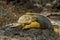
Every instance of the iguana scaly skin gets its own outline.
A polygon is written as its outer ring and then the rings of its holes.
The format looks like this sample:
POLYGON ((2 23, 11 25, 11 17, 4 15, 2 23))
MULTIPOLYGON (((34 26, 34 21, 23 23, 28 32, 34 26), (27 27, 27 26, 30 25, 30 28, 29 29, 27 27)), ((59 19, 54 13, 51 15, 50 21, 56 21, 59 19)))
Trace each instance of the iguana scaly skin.
POLYGON ((18 22, 15 26, 11 26, 13 27, 22 26, 23 28, 21 29, 33 28, 40 28, 40 23, 37 22, 35 17, 30 15, 25 15, 21 16, 18 20, 18 22))
POLYGON ((59 33, 58 29, 53 27, 52 26, 52 25, 48 19, 49 18, 43 17, 45 16, 34 14, 29 14, 31 13, 27 14, 26 14, 22 16, 18 19, 18 23, 14 26, 11 27, 15 27, 19 26, 23 28, 21 29, 26 29, 35 28, 42 29, 40 28, 46 29, 50 29, 48 30, 53 29, 53 30, 57 35, 59 33))

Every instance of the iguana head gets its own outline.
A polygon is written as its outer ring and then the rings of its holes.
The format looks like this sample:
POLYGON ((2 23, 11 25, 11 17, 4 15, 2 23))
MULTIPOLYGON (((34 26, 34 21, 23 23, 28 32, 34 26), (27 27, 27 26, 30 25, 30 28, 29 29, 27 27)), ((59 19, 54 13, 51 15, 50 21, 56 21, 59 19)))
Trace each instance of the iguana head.
MULTIPOLYGON (((32 23, 31 22, 36 20, 37 19, 33 16, 29 14, 24 14, 26 15, 22 15, 21 18, 20 16, 17 22, 16 26, 22 26, 28 24, 32 23)), ((14 27, 14 26, 13 25, 13 27, 14 27)))
POLYGON ((29 15, 25 15, 21 16, 18 20, 18 23, 28 23, 36 20, 37 19, 33 16, 29 15))

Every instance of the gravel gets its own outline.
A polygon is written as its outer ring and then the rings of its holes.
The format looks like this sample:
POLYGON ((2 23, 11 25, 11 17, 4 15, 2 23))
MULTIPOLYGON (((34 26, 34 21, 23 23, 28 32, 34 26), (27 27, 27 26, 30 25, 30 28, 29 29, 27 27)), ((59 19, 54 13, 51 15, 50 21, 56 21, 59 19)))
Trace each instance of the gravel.
MULTIPOLYGON (((7 26, 7 28, 5 28, 5 27, 0 29, 0 36, 1 34, 4 38, 8 37, 15 37, 13 38, 17 37, 18 40, 20 40, 21 37, 30 37, 31 40, 59 40, 60 38, 60 36, 56 34, 51 30, 45 29, 46 30, 40 29, 30 29, 22 30, 21 27, 13 28, 11 28, 7 26), (7 37, 5 37, 5 36, 6 36, 7 37)), ((10 39, 12 40, 14 38, 10 39)), ((1 36, 1 38, 2 38, 2 37, 1 36)))
MULTIPOLYGON (((16 22, 17 19, 16 19, 18 16, 14 16, 14 14, 16 13, 17 14, 20 15, 17 13, 19 11, 20 12, 21 10, 15 10, 13 12, 15 12, 15 13, 10 13, 11 10, 13 10, 11 7, 9 7, 10 4, 8 5, 8 7, 6 7, 7 5, 5 5, 5 4, 3 5, 4 8, 3 9, 2 8, 0 8, 0 40, 60 40, 60 35, 55 34, 52 30, 48 30, 47 28, 46 30, 42 30, 42 29, 27 29, 27 30, 22 30, 21 27, 17 27, 17 28, 11 28, 7 25, 7 26, 3 26, 2 28, 1 25, 5 25, 6 24, 12 23, 13 21, 16 22), (6 7, 7 10, 4 9, 6 7), (15 11, 17 11, 17 12, 15 12, 15 11), (4 23, 6 23, 4 24, 4 23), (5 5, 5 6, 4 6, 5 5), (9 9, 10 9, 10 10, 9 9)), ((39 8, 36 11, 39 11, 40 13, 39 8)), ((34 8, 34 10, 36 9, 34 8)), ((30 6, 27 6, 30 7, 30 6)), ((22 9, 25 10, 25 9, 22 9)), ((1 4, 2 5, 2 4, 1 4)), ((18 6, 17 6, 18 7, 18 6)), ((19 9, 19 8, 18 8, 19 9)), ((21 8, 20 9, 21 9, 21 8)), ((34 12, 35 12, 35 11, 34 12)), ((45 12, 44 12, 45 13, 45 12)))

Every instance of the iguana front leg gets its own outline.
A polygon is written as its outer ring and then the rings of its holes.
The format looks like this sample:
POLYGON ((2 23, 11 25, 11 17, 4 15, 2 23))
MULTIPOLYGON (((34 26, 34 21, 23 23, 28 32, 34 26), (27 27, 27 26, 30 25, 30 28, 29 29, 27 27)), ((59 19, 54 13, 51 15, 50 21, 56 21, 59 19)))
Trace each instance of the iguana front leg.
POLYGON ((40 28, 41 27, 39 23, 35 21, 33 22, 30 23, 32 24, 26 25, 21 29, 25 29, 34 28, 40 28))
POLYGON ((25 25, 23 23, 21 24, 18 23, 18 24, 11 26, 11 28, 14 28, 19 26, 23 27, 25 25))

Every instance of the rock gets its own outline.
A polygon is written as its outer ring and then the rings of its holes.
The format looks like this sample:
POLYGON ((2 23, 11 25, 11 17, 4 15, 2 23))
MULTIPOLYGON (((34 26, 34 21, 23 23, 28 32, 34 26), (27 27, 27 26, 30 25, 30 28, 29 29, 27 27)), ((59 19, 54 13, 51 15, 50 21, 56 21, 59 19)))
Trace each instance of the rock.
MULTIPOLYGON (((24 39, 25 40, 26 39, 26 40, 58 40, 59 39, 59 35, 55 34, 52 30, 48 30, 47 28, 46 30, 42 30, 42 29, 26 29, 26 30, 23 30, 18 27, 18 28, 14 28, 12 29, 12 28, 8 27, 4 29, 2 28, 0 31, 1 34, 0 35, 3 36, 6 39, 6 37, 8 37, 8 39, 10 39, 10 40, 16 40, 17 39, 17 40, 23 40, 24 39), (1 31, 3 31, 1 32, 1 31), (7 36, 5 37, 5 36, 7 36), (11 39, 10 38, 11 38, 11 39)), ((2 39, 2 36, 1 39, 2 39)))

